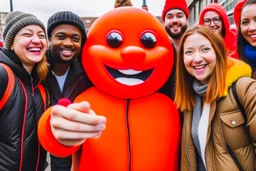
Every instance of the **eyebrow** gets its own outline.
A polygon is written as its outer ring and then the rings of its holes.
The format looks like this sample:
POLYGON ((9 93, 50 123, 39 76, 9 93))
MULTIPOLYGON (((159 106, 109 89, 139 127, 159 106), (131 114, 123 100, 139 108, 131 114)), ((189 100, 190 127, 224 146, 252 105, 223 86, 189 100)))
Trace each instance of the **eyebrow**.
POLYGON ((219 18, 220 20, 220 16, 215 16, 211 18, 209 17, 203 19, 208 19, 219 18))
MULTIPOLYGON (((245 18, 241 18, 241 20, 249 20, 250 17, 243 17, 245 18)), ((256 19, 256 16, 254 16, 253 19, 256 19)))
MULTIPOLYGON (((64 34, 65 35, 69 35, 65 32, 60 32, 62 31, 58 32, 54 35, 64 34)), ((72 36, 81 36, 82 38, 82 35, 77 33, 73 33, 75 34, 72 34, 72 36)))
POLYGON ((213 46, 210 44, 205 44, 201 46, 199 47, 201 48, 205 46, 213 46))
POLYGON ((28 31, 32 32, 33 30, 32 29, 24 28, 20 30, 23 31, 28 31))
MULTIPOLYGON (((26 31, 33 32, 33 29, 25 28, 24 28, 20 31, 22 32, 26 31)), ((42 30, 39 30, 34 32, 40 33, 43 32, 44 34, 44 31, 42 30)))
MULTIPOLYGON (((212 45, 210 44, 203 44, 205 45, 202 45, 198 48, 201 48, 205 46, 211 46, 212 48, 212 45)), ((191 47, 184 47, 184 51, 186 49, 194 49, 194 48, 190 46, 191 47)))
POLYGON ((172 14, 174 13, 167 13, 167 15, 182 15, 180 14, 185 15, 183 12, 178 12, 176 13, 172 14))

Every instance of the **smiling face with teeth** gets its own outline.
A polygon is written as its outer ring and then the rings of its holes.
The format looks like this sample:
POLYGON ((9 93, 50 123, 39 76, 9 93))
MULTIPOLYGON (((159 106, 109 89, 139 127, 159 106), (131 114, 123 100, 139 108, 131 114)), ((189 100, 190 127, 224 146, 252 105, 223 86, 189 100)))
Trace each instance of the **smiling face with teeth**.
POLYGON ((241 32, 244 38, 251 46, 256 47, 256 14, 255 12, 256 4, 251 4, 246 6, 245 6, 242 11, 241 16, 241 22, 240 26, 241 32))
POLYGON ((148 70, 144 71, 138 71, 131 69, 120 70, 111 68, 106 66, 106 68, 110 75, 118 82, 125 85, 129 86, 133 86, 137 85, 142 84, 149 78, 153 70, 153 69, 148 70))
POLYGON ((204 26, 208 27, 210 30, 221 35, 222 33, 223 25, 221 20, 222 20, 218 13, 214 11, 209 11, 205 13, 204 17, 204 21, 205 21, 209 20, 207 24, 204 23, 204 26))
POLYGON ((61 63, 70 63, 79 55, 81 50, 82 34, 80 30, 76 27, 70 24, 62 24, 57 26, 53 29, 51 33, 51 37, 49 39, 51 52, 54 62, 61 63))
POLYGON ((164 85, 170 74, 173 66, 174 54, 173 48, 164 29, 159 21, 147 11, 131 7, 123 7, 110 11, 98 19, 90 29, 87 41, 83 48, 82 59, 82 63, 89 77, 95 86, 101 90, 113 96, 120 98, 139 98, 154 93, 164 85), (136 26, 131 29, 126 26, 136 26))
POLYGON ((16 35, 13 42, 12 48, 15 52, 23 64, 24 68, 28 71, 31 72, 35 64, 41 61, 47 49, 47 42, 44 30, 39 26, 37 25, 28 25, 19 31, 16 35))
POLYGON ((201 82, 201 84, 205 84, 209 82, 208 81, 216 66, 216 54, 212 45, 208 39, 202 35, 198 33, 194 33, 186 38, 184 45, 183 57, 184 65, 189 74, 191 75, 201 82))

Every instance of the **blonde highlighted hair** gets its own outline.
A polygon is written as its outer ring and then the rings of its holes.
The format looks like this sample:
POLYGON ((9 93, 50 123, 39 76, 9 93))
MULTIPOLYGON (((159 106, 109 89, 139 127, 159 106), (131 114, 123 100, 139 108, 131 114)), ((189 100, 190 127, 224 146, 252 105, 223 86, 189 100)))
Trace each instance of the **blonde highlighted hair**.
POLYGON ((197 27, 190 29, 184 33, 180 43, 177 56, 176 71, 176 79, 175 98, 174 100, 178 108, 182 111, 191 111, 195 106, 195 92, 192 87, 195 78, 187 72, 184 63, 183 59, 184 51, 184 44, 187 38, 192 35, 197 33, 200 34, 209 40, 215 52, 216 56, 216 66, 211 75, 206 93, 206 97, 205 102, 210 104, 211 103, 222 95, 223 95, 225 88, 225 82, 227 63, 227 53, 223 42, 223 38, 219 35, 213 32, 207 28, 202 26, 197 26, 197 27))
POLYGON ((41 61, 35 65, 38 76, 40 80, 41 81, 45 80, 47 76, 48 72, 49 64, 48 65, 46 55, 44 55, 41 61))

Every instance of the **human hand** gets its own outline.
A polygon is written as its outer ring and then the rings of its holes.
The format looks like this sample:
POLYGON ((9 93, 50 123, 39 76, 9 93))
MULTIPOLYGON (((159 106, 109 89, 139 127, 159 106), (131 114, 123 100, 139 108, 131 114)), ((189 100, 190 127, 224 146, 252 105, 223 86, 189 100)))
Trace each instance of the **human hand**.
POLYGON ((96 138, 100 136, 102 132, 106 127, 105 122, 106 124, 106 118, 103 116, 97 116, 94 112, 90 107, 89 103, 84 101, 84 102, 77 103, 71 104, 66 107, 61 105, 55 105, 52 109, 51 117, 50 122, 52 132, 55 138, 62 144, 66 146, 73 146, 80 145, 88 138, 96 138))

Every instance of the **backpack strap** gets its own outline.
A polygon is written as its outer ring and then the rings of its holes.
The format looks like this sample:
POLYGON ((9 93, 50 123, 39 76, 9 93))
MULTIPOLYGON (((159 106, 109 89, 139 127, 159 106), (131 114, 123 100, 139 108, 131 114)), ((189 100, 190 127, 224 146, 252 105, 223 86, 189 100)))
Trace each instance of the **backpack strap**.
POLYGON ((8 77, 8 83, 4 94, 1 100, 0 101, 0 111, 5 104, 9 98, 13 90, 14 86, 14 84, 15 80, 14 75, 11 69, 6 65, 2 63, 0 63, 0 67, 1 66, 6 70, 8 77))
POLYGON ((236 85, 237 81, 235 81, 232 85, 232 93, 240 110, 243 115, 243 116, 245 120, 246 121, 247 121, 244 108, 242 104, 241 104, 237 94, 236 87, 236 85))
POLYGON ((38 88, 43 100, 44 106, 44 110, 46 110, 47 106, 47 94, 45 89, 41 84, 37 86, 39 87, 38 88))
MULTIPOLYGON (((246 122, 247 119, 246 118, 245 111, 243 106, 240 102, 237 94, 236 87, 236 82, 238 81, 235 81, 232 85, 232 93, 239 108, 246 122)), ((226 146, 229 153, 235 163, 239 170, 240 171, 244 171, 244 170, 236 157, 233 152, 229 145, 226 142, 226 146)))

